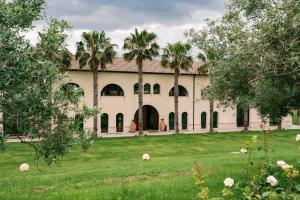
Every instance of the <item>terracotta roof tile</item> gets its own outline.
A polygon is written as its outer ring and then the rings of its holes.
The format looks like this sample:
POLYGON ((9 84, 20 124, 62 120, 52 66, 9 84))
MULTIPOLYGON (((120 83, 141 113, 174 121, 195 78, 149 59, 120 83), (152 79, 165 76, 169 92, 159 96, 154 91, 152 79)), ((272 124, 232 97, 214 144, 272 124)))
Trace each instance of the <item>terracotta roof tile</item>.
MULTIPOLYGON (((99 69, 99 71, 116 72, 129 72, 136 73, 138 68, 137 69, 136 62, 134 61, 129 62, 125 61, 122 57, 117 57, 116 59, 115 57, 113 64, 108 64, 106 65, 106 69, 104 70, 99 69)), ((143 64, 143 72, 146 73, 173 74, 173 70, 164 67, 160 64, 160 60, 151 60, 153 61, 146 60, 143 64)), ((194 61, 192 69, 191 67, 188 71, 181 70, 181 74, 197 74, 197 68, 202 64, 199 62, 195 62, 194 61)), ((69 70, 80 70, 78 61, 74 59, 69 70)), ((89 71, 89 67, 85 66, 82 70, 87 71, 89 71)))

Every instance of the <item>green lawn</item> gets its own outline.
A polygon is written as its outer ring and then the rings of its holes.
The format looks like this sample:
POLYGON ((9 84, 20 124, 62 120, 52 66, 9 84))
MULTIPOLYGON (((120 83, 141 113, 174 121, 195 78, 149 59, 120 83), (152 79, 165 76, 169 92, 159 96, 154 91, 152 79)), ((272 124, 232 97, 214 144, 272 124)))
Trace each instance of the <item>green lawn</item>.
MULTIPOLYGON (((162 199, 195 199, 197 191, 191 171, 194 161, 199 161, 209 174, 206 183, 214 195, 218 195, 223 186, 223 180, 227 177, 231 177, 238 181, 245 173, 247 154, 233 154, 229 152, 238 151, 242 143, 253 136, 262 134, 257 132, 250 132, 246 133, 206 134, 189 135, 118 138, 98 139, 88 152, 84 153, 77 147, 58 163, 50 167, 42 166, 40 171, 34 166, 33 151, 23 144, 9 144, 7 152, 0 154, 0 199, 6 200, 19 199, 35 200, 64 199, 80 200, 87 199, 122 199, 138 200, 145 199, 149 200, 162 199), (20 173, 18 167, 22 162, 28 162, 31 167, 30 172, 20 173), (142 153, 150 153, 151 161, 141 161, 142 153)), ((299 167, 297 163, 300 151, 295 140, 295 136, 299 131, 290 131, 274 132, 270 142, 273 150, 272 155, 273 160, 282 159, 299 167)), ((260 160, 263 155, 255 154, 260 160)))

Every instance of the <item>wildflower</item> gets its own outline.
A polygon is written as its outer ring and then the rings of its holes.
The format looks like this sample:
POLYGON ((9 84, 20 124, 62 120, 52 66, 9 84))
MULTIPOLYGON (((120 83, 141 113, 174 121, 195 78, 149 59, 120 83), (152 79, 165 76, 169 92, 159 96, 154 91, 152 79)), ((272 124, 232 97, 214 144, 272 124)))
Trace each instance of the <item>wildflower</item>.
POLYGON ((294 167, 292 165, 286 164, 281 167, 284 171, 285 170, 292 169, 294 167))
POLYGON ((234 184, 234 180, 231 178, 226 178, 224 181, 224 185, 227 187, 232 187, 234 184))
POLYGON ((281 168, 284 168, 282 167, 286 165, 286 164, 283 160, 279 160, 278 162, 277 160, 277 166, 281 168))
POLYGON ((240 151, 242 154, 247 153, 247 148, 242 147, 241 146, 240 151))
POLYGON ((300 134, 297 134, 296 139, 296 141, 300 141, 300 134))
POLYGON ((273 186, 276 186, 278 182, 276 178, 275 177, 271 175, 272 176, 268 176, 267 179, 267 183, 268 183, 273 186))
POLYGON ((143 154, 142 159, 145 160, 150 160, 150 155, 148 154, 143 154))
POLYGON ((29 165, 26 163, 24 163, 20 165, 19 170, 22 172, 28 171, 29 169, 29 165))

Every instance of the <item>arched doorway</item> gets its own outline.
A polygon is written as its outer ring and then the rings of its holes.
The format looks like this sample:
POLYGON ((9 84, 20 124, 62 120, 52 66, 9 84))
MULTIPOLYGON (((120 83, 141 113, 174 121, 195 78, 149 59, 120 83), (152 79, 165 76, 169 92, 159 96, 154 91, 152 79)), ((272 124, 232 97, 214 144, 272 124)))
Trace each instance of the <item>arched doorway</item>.
POLYGON ((101 132, 104 133, 108 132, 108 129, 109 117, 107 113, 105 113, 101 115, 101 132))
POLYGON ((187 129, 187 119, 188 115, 187 112, 183 112, 182 115, 182 127, 183 131, 185 129, 187 129))
POLYGON ((174 112, 170 112, 172 113, 169 113, 169 130, 174 130, 174 119, 175 115, 174 112))
MULTIPOLYGON (((148 105, 144 105, 143 108, 143 129, 146 130, 158 130, 159 128, 159 115, 156 109, 152 106, 148 105)), ((137 125, 137 131, 138 129, 138 109, 135 113, 134 120, 137 125)))

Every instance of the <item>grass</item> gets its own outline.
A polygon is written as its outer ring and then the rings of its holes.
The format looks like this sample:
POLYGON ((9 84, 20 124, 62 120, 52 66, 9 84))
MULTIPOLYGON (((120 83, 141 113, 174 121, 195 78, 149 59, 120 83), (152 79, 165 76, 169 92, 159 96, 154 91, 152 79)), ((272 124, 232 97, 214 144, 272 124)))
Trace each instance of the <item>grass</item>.
MULTIPOLYGON (((41 166, 39 171, 35 166, 33 158, 33 151, 26 145, 17 143, 9 144, 6 152, 0 154, 0 199, 7 200, 40 200, 69 199, 76 200, 93 199, 102 200, 111 199, 130 200, 181 199, 195 199, 197 191, 192 172, 194 161, 199 161, 208 174, 206 183, 214 196, 220 195, 223 185, 223 181, 227 176, 238 180, 245 176, 246 170, 247 154, 233 154, 229 152, 238 151, 243 142, 253 135, 261 135, 257 132, 249 132, 245 133, 205 134, 186 135, 121 138, 110 138, 97 140, 89 151, 85 153, 77 146, 58 163, 50 167, 41 166), (29 163, 31 167, 30 171, 23 173, 19 172, 18 167, 23 162, 29 163), (141 161, 142 153, 150 153, 151 161, 141 161)), ((299 152, 295 137, 298 131, 288 131, 274 132, 270 140, 270 144, 273 150, 271 154, 273 160, 282 159, 297 166, 297 160, 299 156, 299 152)), ((263 159, 263 152, 254 154, 258 161, 263 159)))

